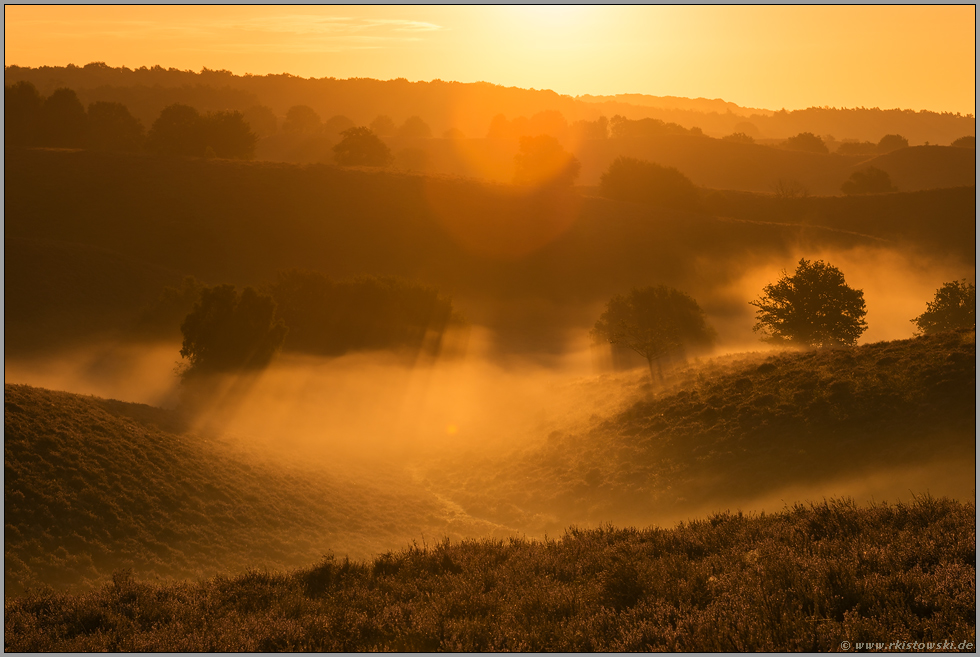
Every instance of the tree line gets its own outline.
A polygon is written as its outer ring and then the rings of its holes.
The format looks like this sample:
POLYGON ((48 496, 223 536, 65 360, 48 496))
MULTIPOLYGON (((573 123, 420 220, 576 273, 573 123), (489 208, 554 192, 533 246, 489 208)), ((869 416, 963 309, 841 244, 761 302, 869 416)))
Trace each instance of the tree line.
POLYGON ((95 101, 85 108, 72 88, 58 88, 45 99, 30 82, 21 81, 5 87, 5 137, 7 145, 25 147, 91 148, 97 150, 129 152, 147 151, 168 155, 206 156, 245 159, 253 157, 257 139, 241 111, 218 111, 202 114, 192 107, 177 103, 165 107, 147 132, 126 106, 119 102, 95 101))
POLYGON ((461 315, 453 309, 452 301, 431 287, 383 277, 360 277, 345 281, 333 281, 322 273, 304 270, 280 271, 274 283, 261 290, 246 286, 241 292, 229 284, 208 286, 188 276, 180 288, 165 288, 155 308, 147 312, 147 320, 158 324, 173 321, 176 313, 183 316, 180 328, 183 339, 180 353, 185 360, 182 372, 184 379, 204 374, 231 373, 263 369, 281 350, 323 356, 338 356, 351 351, 372 350, 406 350, 412 353, 439 354, 445 332, 451 327, 466 324, 461 315))
MULTIPOLYGON (((232 285, 206 286, 189 277, 181 290, 167 288, 161 296, 159 308, 184 308, 193 303, 181 324, 183 377, 261 370, 282 350, 332 357, 359 350, 403 350, 438 354, 446 330, 466 323, 452 307, 452 302, 432 288, 388 278, 364 277, 336 283, 321 273, 302 270, 280 271, 275 282, 262 292, 247 286, 240 292, 232 285)), ((754 330, 764 342, 796 348, 852 347, 868 328, 863 291, 849 286, 839 268, 821 260, 812 261, 801 258, 794 273, 764 287, 758 299, 748 302, 757 309, 754 330)), ((647 360, 651 376, 663 380, 663 365, 688 353, 709 348, 718 336, 695 299, 681 291, 662 285, 631 289, 629 293, 612 297, 590 333, 594 341, 630 349, 647 360)), ((943 284, 922 314, 912 319, 918 336, 959 329, 975 329, 975 285, 964 279, 943 284)))
POLYGON ((163 106, 178 102, 197 106, 188 90, 201 90, 200 97, 214 98, 211 105, 246 111, 253 105, 268 105, 280 113, 286 109, 278 99, 289 98, 318 109, 319 113, 347 114, 363 125, 373 116, 394 113, 409 107, 412 114, 426 117, 436 135, 454 127, 470 135, 484 134, 490 121, 498 114, 529 117, 543 111, 558 110, 573 123, 580 120, 594 121, 597 115, 622 115, 630 119, 650 118, 686 126, 697 125, 710 134, 759 133, 777 136, 790 135, 805 131, 846 136, 860 140, 879 139, 883 133, 902 133, 918 144, 926 140, 944 144, 975 129, 972 115, 894 109, 817 107, 790 111, 733 112, 692 101, 693 108, 670 108, 633 104, 627 99, 587 99, 562 96, 551 91, 505 87, 484 82, 462 83, 438 80, 426 81, 318 78, 304 78, 288 74, 258 75, 235 75, 229 71, 205 69, 198 72, 158 66, 133 68, 111 67, 102 62, 92 62, 83 66, 37 67, 5 66, 7 81, 29 80, 42 89, 66 86, 83 91, 95 100, 118 100, 135 110, 147 125, 163 106))
MULTIPOLYGON (((796 348, 852 347, 868 327, 865 317, 867 313, 862 290, 851 288, 838 268, 821 260, 811 261, 802 258, 792 276, 785 272, 777 282, 765 286, 759 298, 749 302, 756 310, 756 323, 753 329, 764 342, 796 348)), ((683 358, 686 351, 705 349, 713 344, 717 333, 707 324, 704 312, 693 298, 678 290, 661 285, 632 289, 628 294, 613 296, 591 332, 593 340, 626 348, 642 356, 648 363, 651 375, 663 380, 663 364, 675 357, 683 358)), ((958 329, 975 329, 975 285, 965 280, 947 282, 937 291, 934 300, 927 303, 926 312, 910 320, 916 327, 916 336, 958 329)))

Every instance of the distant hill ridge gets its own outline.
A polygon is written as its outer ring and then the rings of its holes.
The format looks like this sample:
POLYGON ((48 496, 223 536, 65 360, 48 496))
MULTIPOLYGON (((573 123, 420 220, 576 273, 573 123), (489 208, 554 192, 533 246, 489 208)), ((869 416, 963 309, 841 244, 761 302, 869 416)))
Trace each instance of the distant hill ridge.
POLYGON ((198 110, 245 110, 254 105, 269 105, 281 118, 292 105, 307 104, 325 118, 342 114, 365 126, 379 115, 389 115, 399 122, 413 115, 422 116, 437 136, 454 127, 471 137, 485 137, 493 117, 501 113, 512 119, 550 110, 560 111, 567 121, 590 120, 618 113, 632 119, 649 117, 680 124, 686 128, 699 127, 711 137, 733 133, 740 124, 750 121, 753 128, 741 127, 742 132, 758 130, 758 136, 783 139, 804 131, 876 142, 885 134, 900 133, 913 144, 948 144, 959 137, 976 134, 973 116, 927 111, 900 110, 815 108, 775 112, 738 107, 723 101, 707 101, 627 94, 628 103, 616 97, 576 98, 551 91, 505 87, 485 82, 463 83, 438 80, 414 82, 402 79, 384 81, 371 79, 303 78, 286 74, 259 76, 234 74, 224 70, 185 71, 157 66, 132 69, 95 62, 80 66, 30 68, 13 65, 5 66, 5 85, 28 79, 46 96, 59 86, 73 88, 85 104, 98 100, 122 102, 148 126, 163 107, 189 95, 198 95, 209 103, 198 110), (677 105, 668 107, 648 105, 654 97, 658 103, 677 105))
POLYGON ((595 95, 587 94, 576 96, 578 100, 597 103, 614 102, 626 103, 639 106, 652 107, 670 110, 690 110, 707 113, 713 112, 722 114, 728 112, 741 116, 750 116, 754 114, 762 116, 769 116, 776 113, 772 110, 740 106, 735 103, 724 100, 720 98, 710 99, 700 97, 693 99, 685 97, 667 96, 658 96, 643 94, 627 94, 595 95))

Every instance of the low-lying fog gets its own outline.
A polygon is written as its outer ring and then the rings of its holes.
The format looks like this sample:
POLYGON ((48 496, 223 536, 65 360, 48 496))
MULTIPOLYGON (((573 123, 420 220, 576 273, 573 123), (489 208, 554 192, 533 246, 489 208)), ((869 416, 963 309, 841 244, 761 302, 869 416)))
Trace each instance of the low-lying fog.
MULTIPOLYGON (((283 353, 269 369, 235 390, 235 402, 200 411, 191 427, 200 432, 223 431, 241 441, 335 467, 377 459, 403 464, 448 455, 494 455, 543 443, 552 431, 578 431, 650 392, 644 361, 636 359, 636 370, 612 372, 607 351, 590 344, 587 325, 569 330, 562 353, 501 355, 490 329, 470 327, 462 356, 445 359, 407 359, 403 355, 360 353, 329 359, 283 353)), ((786 260, 748 269, 738 280, 699 298, 720 338, 713 356, 770 349, 752 333, 752 315, 746 301, 757 297, 765 284, 777 281, 783 268, 792 273, 799 258, 826 259, 843 271, 850 286, 865 290, 869 328, 860 343, 912 337, 911 318, 921 313, 942 282, 976 275, 955 264, 936 263, 886 250, 863 249, 831 254, 813 253, 787 255, 786 260)), ((5 381, 172 408, 181 400, 177 375, 180 345, 174 341, 149 344, 104 343, 43 358, 5 359, 5 381)), ((851 494, 858 501, 908 499, 912 493, 974 497, 974 462, 920 464, 900 470, 882 471, 869 464, 866 477, 789 489, 736 507, 745 511, 776 510, 797 501, 851 494)), ((731 503, 719 498, 704 513, 731 508, 731 503)), ((637 524, 674 521, 678 518, 636 518, 637 524)))

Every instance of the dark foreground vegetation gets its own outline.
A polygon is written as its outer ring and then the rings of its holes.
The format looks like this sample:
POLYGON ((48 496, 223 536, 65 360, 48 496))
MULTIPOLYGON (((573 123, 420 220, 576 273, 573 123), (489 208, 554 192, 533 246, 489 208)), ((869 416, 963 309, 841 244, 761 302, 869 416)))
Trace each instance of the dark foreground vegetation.
POLYGON ((41 589, 5 602, 5 650, 16 651, 446 651, 838 651, 844 643, 904 641, 976 643, 975 615, 976 559, 975 504, 922 496, 911 503, 860 508, 845 499, 795 505, 779 513, 754 516, 725 512, 669 529, 571 529, 559 540, 532 541, 519 539, 449 542, 386 553, 367 563, 325 558, 314 566, 286 573, 251 570, 235 577, 216 577, 194 584, 151 585, 121 571, 99 591, 74 596, 41 589))

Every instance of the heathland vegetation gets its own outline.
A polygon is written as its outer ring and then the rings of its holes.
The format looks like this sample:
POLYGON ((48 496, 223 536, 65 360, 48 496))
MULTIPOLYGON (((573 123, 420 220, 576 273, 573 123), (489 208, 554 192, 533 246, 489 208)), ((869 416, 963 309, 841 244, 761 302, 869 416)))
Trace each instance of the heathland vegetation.
POLYGON ((831 651, 881 642, 975 644, 975 504, 923 497, 910 503, 859 508, 844 500, 794 505, 781 512, 757 516, 723 512, 670 529, 570 529, 560 538, 540 542, 521 539, 446 542, 385 553, 367 562, 328 557, 310 566, 284 573, 252 570, 236 576, 217 576, 196 583, 150 584, 122 571, 99 590, 80 596, 39 590, 5 603, 5 649, 16 652, 57 651, 235 652, 240 651, 530 651, 831 651))
MULTIPOLYGON (((129 650, 598 649, 749 650, 830 649, 844 639, 859 641, 900 634, 912 640, 974 640, 975 512, 973 505, 925 497, 908 504, 857 507, 847 500, 802 505, 759 516, 725 512, 669 529, 570 529, 559 540, 455 540, 391 551, 376 548, 420 528, 432 538, 476 531, 495 534, 561 535, 564 527, 609 522, 628 526, 711 507, 729 508, 790 485, 813 484, 910 463, 969 464, 973 453, 974 333, 962 332, 841 350, 719 361, 677 373, 670 387, 574 433, 555 432, 546 440, 497 457, 460 452, 454 457, 414 462, 421 478, 412 483, 382 458, 371 461, 374 476, 358 471, 342 475, 252 455, 210 435, 193 433, 175 412, 11 385, 5 386, 6 591, 22 595, 5 603, 7 650, 129 650), (326 542, 351 554, 384 553, 367 561, 329 558, 309 567, 326 542), (341 520, 364 510, 359 531, 341 520), (378 484, 400 479, 397 496, 378 484), (200 577, 198 584, 167 583, 173 578, 200 577)), ((610 382, 582 382, 590 396, 610 382)))
POLYGON ((5 381, 5 649, 10 650, 825 650, 881 637, 975 643, 975 146, 973 117, 860 108, 769 112, 712 101, 644 97, 574 98, 485 84, 235 76, 225 71, 128 70, 96 63, 79 68, 5 69, 5 348, 9 373, 29 377, 53 366, 83 382, 112 377, 125 402, 5 381), (126 368, 122 353, 164 353, 158 370, 126 368), (141 379, 152 379, 161 408, 134 403, 141 379), (861 505, 869 496, 908 497, 909 503, 861 505), (762 336, 776 351, 719 354, 761 345, 762 336))

